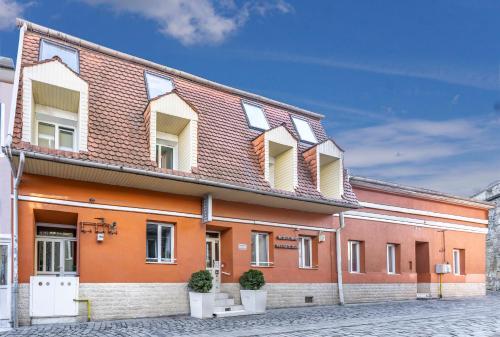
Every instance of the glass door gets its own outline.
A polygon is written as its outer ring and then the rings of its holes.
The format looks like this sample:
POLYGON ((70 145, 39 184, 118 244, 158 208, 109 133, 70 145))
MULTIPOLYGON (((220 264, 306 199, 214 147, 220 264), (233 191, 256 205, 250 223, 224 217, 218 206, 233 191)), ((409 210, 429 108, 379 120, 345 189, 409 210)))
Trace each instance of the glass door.
POLYGON ((10 245, 8 244, 0 243, 0 320, 6 320, 10 319, 10 259, 10 245))
POLYGON ((220 274, 221 270, 220 261, 220 241, 218 233, 207 233, 206 242, 206 270, 210 271, 213 278, 213 283, 212 292, 218 292, 220 289, 220 274))

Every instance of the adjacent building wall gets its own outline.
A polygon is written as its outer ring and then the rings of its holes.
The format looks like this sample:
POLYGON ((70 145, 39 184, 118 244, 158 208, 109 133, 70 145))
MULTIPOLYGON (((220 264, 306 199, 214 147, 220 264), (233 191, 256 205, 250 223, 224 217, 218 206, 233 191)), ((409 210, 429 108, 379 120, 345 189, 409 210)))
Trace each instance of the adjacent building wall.
POLYGON ((495 203, 496 207, 490 210, 489 219, 489 231, 487 236, 486 245, 487 286, 489 290, 493 290, 500 291, 500 181, 491 184, 488 188, 473 197, 478 200, 489 201, 495 203))

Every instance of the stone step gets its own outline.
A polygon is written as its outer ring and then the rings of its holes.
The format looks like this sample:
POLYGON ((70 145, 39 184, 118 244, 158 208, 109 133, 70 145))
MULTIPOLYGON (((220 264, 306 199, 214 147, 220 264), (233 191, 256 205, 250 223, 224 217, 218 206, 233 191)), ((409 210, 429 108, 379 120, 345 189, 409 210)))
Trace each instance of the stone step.
POLYGON ((214 308, 214 312, 215 314, 232 311, 240 311, 244 310, 244 307, 241 305, 233 305, 229 306, 215 306, 214 308))
POLYGON ((236 301, 232 298, 224 298, 222 299, 215 299, 215 306, 218 307, 226 307, 233 306, 235 302, 236 301))
POLYGON ((229 317, 234 316, 249 315, 249 313, 244 310, 233 310, 235 311, 230 311, 218 312, 214 313, 214 316, 217 317, 229 317))
POLYGON ((416 298, 419 299, 425 300, 426 299, 431 299, 433 298, 431 294, 429 293, 417 293, 417 294, 416 298))
POLYGON ((221 299, 225 299, 229 298, 229 294, 221 292, 216 292, 215 294, 215 298, 216 300, 221 299))

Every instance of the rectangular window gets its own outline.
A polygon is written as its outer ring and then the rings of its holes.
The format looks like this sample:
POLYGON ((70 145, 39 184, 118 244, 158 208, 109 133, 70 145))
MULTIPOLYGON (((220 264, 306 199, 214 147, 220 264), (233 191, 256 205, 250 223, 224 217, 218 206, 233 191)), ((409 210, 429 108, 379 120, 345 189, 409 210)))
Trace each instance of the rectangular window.
POLYGON ((79 55, 76 49, 72 48, 42 39, 40 48, 39 59, 40 61, 53 58, 54 56, 58 56, 69 68, 78 73, 79 73, 79 55))
POLYGON ((251 237, 251 255, 252 253, 251 260, 252 258, 251 264, 255 266, 268 266, 272 263, 269 260, 269 235, 266 233, 252 232, 251 237))
POLYGON ((148 223, 146 231, 146 262, 168 263, 172 263, 175 261, 174 256, 174 229, 173 225, 167 224, 148 223))
POLYGON ((6 125, 5 120, 6 113, 5 110, 5 104, 1 102, 0 103, 0 146, 3 146, 4 144, 5 139, 5 134, 6 130, 4 129, 6 125))
POLYGON ((158 167, 162 168, 171 169, 177 169, 176 161, 177 163, 176 153, 177 151, 176 146, 171 145, 173 146, 167 145, 160 144, 156 145, 156 151, 157 161, 158 167))
POLYGON ((302 119, 294 117, 291 117, 294 125, 295 125, 296 130, 299 135, 301 141, 307 142, 310 143, 317 143, 317 140, 315 135, 309 123, 306 121, 302 119))
POLYGON ((261 130, 269 130, 269 125, 264 113, 263 109, 259 106, 244 102, 242 102, 243 107, 245 111, 249 125, 250 127, 255 128, 261 130))
POLYGON ((36 247, 36 266, 37 274, 42 275, 52 274, 55 275, 74 275, 77 270, 77 252, 76 227, 56 227, 52 225, 43 225, 37 226, 36 247))
POLYGON ((465 251, 462 249, 453 249, 453 273, 456 275, 464 275, 465 273, 465 265, 464 261, 465 255, 465 251))
POLYGON ((42 122, 38 122, 38 146, 54 149, 58 149, 68 151, 75 151, 75 130, 72 128, 51 123, 42 122))
POLYGON ((299 267, 302 268, 312 268, 312 238, 310 237, 299 237, 299 267))
POLYGON ((396 245, 394 244, 387 244, 387 273, 390 274, 396 274, 396 245))
POLYGON ((348 264, 349 272, 352 273, 359 273, 361 272, 360 261, 360 249, 361 243, 358 241, 348 241, 348 264))
POLYGON ((0 286, 6 286, 8 283, 9 274, 8 269, 9 261, 8 256, 8 250, 9 246, 5 245, 1 244, 3 245, 0 245, 0 286))
POLYGON ((161 95, 168 93, 172 91, 174 87, 173 81, 169 78, 165 76, 158 75, 147 72, 145 72, 145 79, 147 90, 148 95, 148 99, 152 99, 161 95))

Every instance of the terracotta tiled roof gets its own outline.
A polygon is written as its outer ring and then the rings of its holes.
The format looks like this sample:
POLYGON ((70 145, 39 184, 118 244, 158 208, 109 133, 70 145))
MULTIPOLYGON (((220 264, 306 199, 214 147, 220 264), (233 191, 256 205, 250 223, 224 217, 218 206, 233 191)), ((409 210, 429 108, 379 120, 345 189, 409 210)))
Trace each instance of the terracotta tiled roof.
MULTIPOLYGON (((161 73, 156 69, 152 69, 140 64, 78 46, 70 45, 79 50, 80 62, 80 71, 79 76, 89 84, 88 152, 73 153, 64 151, 47 150, 21 141, 21 107, 22 80, 20 81, 13 142, 15 148, 35 151, 96 162, 120 165, 154 171, 161 171, 150 158, 148 142, 149 136, 144 113, 148 104, 148 100, 144 78, 144 71, 148 70, 154 73, 161 73)), ((198 140, 198 167, 191 173, 167 171, 174 174, 195 176, 252 188, 257 190, 278 192, 287 195, 295 195, 312 199, 326 199, 316 190, 307 164, 300 155, 298 159, 298 187, 295 192, 272 190, 263 176, 252 142, 261 132, 248 127, 240 96, 224 91, 172 74, 166 74, 174 80, 176 93, 197 111, 199 117, 198 140)), ((289 116, 298 114, 276 106, 259 102, 263 108, 271 128, 278 126, 283 124, 294 137, 299 138, 289 116)), ((24 66, 38 63, 38 52, 41 36, 35 32, 28 31, 25 35, 22 62, 24 66)), ((319 142, 328 139, 319 119, 308 116, 300 116, 309 122, 319 142)), ((340 203, 356 203, 346 174, 344 185, 345 197, 340 203)), ((299 142, 299 154, 305 151, 311 146, 299 142)))

